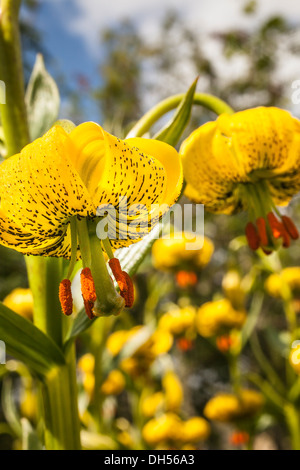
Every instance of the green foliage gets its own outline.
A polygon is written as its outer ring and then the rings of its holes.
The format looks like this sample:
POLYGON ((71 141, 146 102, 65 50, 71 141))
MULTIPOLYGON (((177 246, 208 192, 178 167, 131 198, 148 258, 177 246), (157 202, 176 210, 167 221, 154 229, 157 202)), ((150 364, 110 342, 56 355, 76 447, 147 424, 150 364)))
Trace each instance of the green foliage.
POLYGON ((44 134, 54 123, 57 119, 60 105, 60 98, 58 89, 56 83, 47 71, 45 67, 43 58, 41 54, 38 54, 36 60, 28 85, 25 98, 26 102, 29 126, 31 140, 34 140, 44 134))
POLYGON ((30 322, 14 312, 2 304, 0 304, 0 334, 1 340, 5 342, 7 348, 7 352, 23 362, 36 373, 43 377, 55 366, 64 364, 64 357, 61 351, 49 337, 42 332, 30 322))

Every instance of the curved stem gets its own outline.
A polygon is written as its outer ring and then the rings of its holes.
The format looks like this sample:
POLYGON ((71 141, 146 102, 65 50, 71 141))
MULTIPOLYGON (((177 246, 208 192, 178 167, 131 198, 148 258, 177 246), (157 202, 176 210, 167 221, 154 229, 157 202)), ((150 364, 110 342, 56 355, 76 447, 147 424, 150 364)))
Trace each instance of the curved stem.
MULTIPOLYGON (((135 125, 128 134, 127 138, 143 136, 160 118, 170 111, 177 107, 185 96, 184 94, 179 94, 170 97, 162 101, 146 113, 135 125)), ((212 95, 199 93, 194 94, 194 104, 202 106, 214 112, 218 115, 225 113, 229 114, 233 114, 233 109, 222 100, 212 95)))
POLYGON ((0 104, 1 117, 8 156, 18 153, 29 141, 29 135, 26 110, 23 72, 21 52, 21 48, 18 19, 21 0, 1 0, 0 21, 0 79, 4 82, 6 90, 6 104, 0 104))

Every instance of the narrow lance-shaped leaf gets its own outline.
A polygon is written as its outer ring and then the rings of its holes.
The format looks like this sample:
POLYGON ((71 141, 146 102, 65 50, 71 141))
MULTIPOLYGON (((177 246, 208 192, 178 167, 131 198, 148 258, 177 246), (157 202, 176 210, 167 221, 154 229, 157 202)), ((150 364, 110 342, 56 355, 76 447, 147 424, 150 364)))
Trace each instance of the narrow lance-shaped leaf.
POLYGON ((27 110, 30 134, 31 141, 41 137, 54 123, 57 119, 59 111, 60 99, 58 88, 54 80, 47 71, 44 64, 43 56, 38 53, 36 60, 28 85, 25 98, 27 110))
POLYGON ((154 137, 154 139, 162 141, 174 146, 177 144, 185 128, 188 123, 190 117, 194 99, 198 78, 198 76, 189 89, 184 98, 181 102, 171 120, 167 123, 165 127, 157 133, 154 137))
POLYGON ((42 376, 46 375, 50 371, 53 366, 65 364, 64 356, 62 352, 55 344, 52 340, 30 322, 0 303, 0 340, 5 343, 7 352, 17 359, 23 362, 36 373, 42 376))

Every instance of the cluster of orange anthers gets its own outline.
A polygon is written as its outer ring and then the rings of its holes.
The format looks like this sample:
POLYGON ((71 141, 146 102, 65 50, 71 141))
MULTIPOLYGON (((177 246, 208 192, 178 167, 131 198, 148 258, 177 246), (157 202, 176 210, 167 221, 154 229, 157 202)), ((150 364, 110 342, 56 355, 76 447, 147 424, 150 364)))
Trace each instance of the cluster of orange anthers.
MULTIPOLYGON (((129 308, 133 305, 134 297, 134 290, 132 281, 129 275, 124 271, 122 271, 119 260, 113 257, 109 262, 110 267, 118 285, 120 290, 120 294, 124 299, 125 303, 125 307, 129 308)), ((81 291, 87 316, 92 320, 95 316, 93 312, 93 308, 97 298, 94 282, 90 268, 84 268, 81 272, 80 278, 81 286, 81 291)), ((73 308, 73 302, 71 290, 71 283, 69 279, 65 279, 60 283, 59 290, 59 298, 63 313, 68 316, 72 314, 73 308)))
POLYGON ((260 217, 256 219, 256 225, 251 222, 248 223, 245 231, 249 247, 253 250, 257 250, 260 246, 266 254, 270 254, 272 252, 272 248, 276 244, 273 242, 281 238, 282 240, 282 246, 286 248, 290 246, 291 239, 295 240, 299 238, 299 233, 293 221, 288 216, 281 216, 281 221, 276 217, 272 211, 267 214, 267 219, 260 217))
POLYGON ((186 288, 191 287, 196 285, 198 280, 197 275, 195 272, 193 272, 181 270, 176 273, 176 281, 179 287, 184 288, 182 289, 186 288))
POLYGON ((230 437, 230 441, 232 445, 237 446, 242 446, 248 443, 249 441, 250 436, 249 435, 246 431, 234 431, 230 437))
POLYGON ((219 350, 220 351, 224 353, 228 352, 233 344, 234 343, 233 338, 228 335, 221 335, 223 336, 218 336, 216 339, 216 345, 219 350))

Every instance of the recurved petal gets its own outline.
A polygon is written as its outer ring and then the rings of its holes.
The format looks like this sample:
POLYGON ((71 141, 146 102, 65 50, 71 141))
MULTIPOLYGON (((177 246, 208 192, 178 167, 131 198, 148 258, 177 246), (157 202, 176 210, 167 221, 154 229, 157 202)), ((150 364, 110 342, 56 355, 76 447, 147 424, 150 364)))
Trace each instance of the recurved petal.
POLYGON ((72 164, 69 157, 75 150, 71 141, 63 129, 56 126, 41 138, 28 145, 18 154, 8 159, 0 165, 1 204, 0 209, 0 239, 2 243, 24 253, 44 255, 67 255, 69 248, 69 237, 67 233, 68 224, 71 217, 76 215, 84 217, 96 212, 86 188, 72 164))
POLYGON ((240 182, 244 177, 241 167, 232 152, 229 143, 223 140, 216 122, 209 122, 194 131, 183 143, 180 149, 180 153, 182 157, 183 170, 187 184, 185 194, 195 202, 205 204, 208 210, 215 213, 222 212, 230 213, 234 211, 239 203, 236 183, 240 182))
MULTIPOLYGON (((98 125, 94 123, 86 123, 77 127, 70 136, 77 149, 76 156, 81 155, 74 164, 92 196, 94 205, 98 207, 111 205, 115 210, 116 223, 117 227, 116 234, 117 239, 112 243, 115 247, 128 245, 139 240, 147 233, 158 219, 158 215, 153 210, 153 205, 167 204, 172 205, 178 196, 182 182, 182 173, 178 154, 173 148, 166 144, 146 139, 130 139, 123 141, 106 132, 98 125), (173 159, 173 172, 171 168, 171 159, 173 159)), ((114 222, 114 217, 110 214, 110 221, 114 222)))
MULTIPOLYGON (((300 122, 294 118, 287 111, 273 107, 260 107, 249 109, 230 115, 221 115, 217 120, 217 126, 223 141, 218 152, 223 148, 226 141, 236 158, 240 166, 241 174, 248 175, 253 171, 268 170, 272 170, 276 174, 282 174, 296 168, 299 169, 300 161, 299 139, 300 137, 300 122)), ((216 147, 213 151, 217 151, 216 147)))

